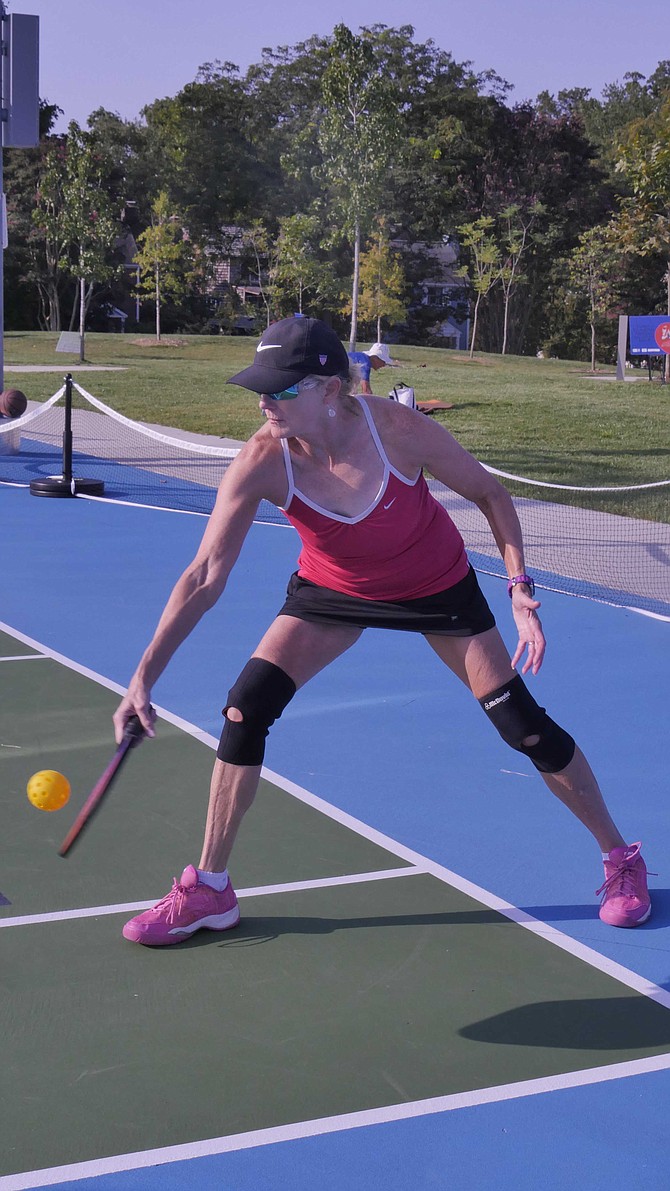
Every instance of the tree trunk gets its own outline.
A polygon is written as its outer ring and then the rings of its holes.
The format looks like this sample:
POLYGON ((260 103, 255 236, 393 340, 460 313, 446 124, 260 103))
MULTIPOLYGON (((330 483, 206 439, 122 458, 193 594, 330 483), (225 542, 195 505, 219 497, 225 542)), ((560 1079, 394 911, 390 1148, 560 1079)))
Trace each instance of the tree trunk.
POLYGON ((61 331, 61 316, 59 296, 57 288, 55 284, 48 284, 49 327, 50 331, 61 331))
POLYGON ((40 311, 38 317, 43 324, 41 329, 58 333, 61 329, 61 316, 59 295, 57 285, 50 279, 43 281, 38 279, 36 283, 39 297, 40 311))
POLYGON ((381 315, 379 315, 377 319, 377 342, 381 342, 381 315))
POLYGON ((482 295, 478 294, 475 304, 471 339, 469 357, 471 360, 473 357, 477 327, 478 313, 481 296, 482 295))
POLYGON ((79 281, 80 314, 79 329, 79 358, 80 362, 84 362, 85 358, 85 313, 86 309, 85 294, 85 281, 83 277, 79 281))
POLYGON ((73 297, 72 308, 68 330, 73 331, 76 325, 80 298, 78 286, 75 286, 73 297))
POLYGON ((511 290, 504 292, 504 304, 503 333, 501 354, 505 356, 507 348, 508 330, 509 306, 511 294, 511 290))
POLYGON ((91 281, 88 285, 85 292, 85 315, 87 315, 89 310, 95 285, 95 281, 91 281))
POLYGON ((360 222, 357 216, 355 224, 354 245, 354 267, 352 289, 352 307, 349 351, 353 352, 356 348, 358 312, 358 299, 360 268, 360 241, 361 237, 360 228, 360 222))
POLYGON ((160 342, 161 337, 160 316, 160 286, 159 271, 156 267, 155 278, 155 299, 156 321, 156 341, 160 342))

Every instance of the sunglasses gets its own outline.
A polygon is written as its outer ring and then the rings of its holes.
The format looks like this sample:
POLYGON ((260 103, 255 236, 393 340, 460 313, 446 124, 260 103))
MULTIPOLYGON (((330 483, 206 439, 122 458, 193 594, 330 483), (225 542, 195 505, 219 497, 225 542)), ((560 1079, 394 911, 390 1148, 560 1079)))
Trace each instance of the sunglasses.
POLYGON ((306 383, 300 382, 286 388, 279 392, 265 394, 267 397, 276 401, 288 400, 293 399, 298 396, 301 392, 318 386, 319 382, 317 379, 306 383), (302 384, 302 388, 298 387, 302 384))

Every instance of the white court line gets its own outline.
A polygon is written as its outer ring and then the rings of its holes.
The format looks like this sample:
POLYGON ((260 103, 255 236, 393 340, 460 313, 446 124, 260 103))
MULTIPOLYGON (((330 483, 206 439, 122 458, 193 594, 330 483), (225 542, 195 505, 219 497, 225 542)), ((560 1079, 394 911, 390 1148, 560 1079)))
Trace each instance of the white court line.
POLYGON ((0 662, 10 662, 26 660, 48 660, 45 654, 25 654, 23 655, 0 656, 0 662))
POLYGON ((670 623, 670 616, 642 609, 632 606, 624 606, 625 610, 633 612, 643 616, 663 622, 670 623))
MULTIPOLYGON (((394 1105, 197 1142, 122 1155, 0 1178, 0 1191, 18 1191, 122 1171, 260 1146, 490 1103, 670 1069, 670 1054, 636 1060, 447 1096, 394 1105)), ((263 776, 285 791, 372 842, 491 909, 665 1008, 670 1008, 670 993, 491 893, 403 845, 278 774, 264 767, 263 776)), ((0 622, 0 630, 43 652, 60 663, 111 690, 122 693, 123 687, 0 622)), ((215 750, 219 740, 165 709, 155 707, 159 716, 215 750)))
MULTIPOLYGON (((209 1139, 203 1141, 153 1149, 0 1177, 0 1191, 21 1191, 115 1173, 244 1150, 310 1137, 314 1137, 489 1104, 632 1077, 670 1068, 670 1054, 646 1058, 492 1087, 333 1116, 209 1139)), ((185 1181, 190 1181, 196 1176, 185 1173, 185 1181)))
MULTIPOLYGON (((670 992, 583 944, 440 864, 407 847, 264 766, 262 776, 296 798, 423 872, 454 888, 563 950, 666 1008, 670 1008, 670 992)), ((125 688, 102 675, 72 660, 0 621, 0 630, 39 650, 64 666, 119 694, 125 694, 125 688)), ((215 750, 218 746, 218 739, 159 705, 154 705, 158 716, 215 750)))
MULTIPOLYGON (((376 881, 394 879, 411 875, 424 874, 427 870, 413 866, 405 866, 401 868, 381 870, 279 884, 236 889, 236 895, 238 899, 273 895, 376 881)), ((156 904, 158 897, 148 901, 113 904, 0 919, 0 929, 6 927, 23 926, 140 911, 150 908, 156 904)))
MULTIPOLYGON (((146 509, 165 513, 199 517, 208 519, 211 514, 192 510, 185 510, 162 506, 156 506, 140 502, 76 492, 76 498, 101 503, 114 504, 141 509, 146 509)), ((268 521, 263 518, 254 518, 255 524, 262 524, 282 529, 294 529, 288 521, 268 521)))
POLYGON ((130 507, 150 510, 182 515, 188 515, 200 517, 209 517, 209 514, 191 510, 185 510, 151 505, 146 503, 101 496, 83 493, 75 493, 77 498, 100 503, 120 505, 130 507))

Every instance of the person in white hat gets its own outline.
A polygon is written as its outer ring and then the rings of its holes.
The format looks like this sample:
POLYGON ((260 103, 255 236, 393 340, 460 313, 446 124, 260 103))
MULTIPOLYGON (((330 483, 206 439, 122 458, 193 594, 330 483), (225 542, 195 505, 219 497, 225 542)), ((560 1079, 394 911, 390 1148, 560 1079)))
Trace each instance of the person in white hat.
POLYGON ((391 357, 388 345, 376 342, 367 351, 353 352, 348 353, 350 361, 357 366, 357 371, 359 375, 359 382, 358 391, 364 395, 372 395, 372 389, 370 383, 371 372, 387 366, 393 367, 395 366, 391 357))

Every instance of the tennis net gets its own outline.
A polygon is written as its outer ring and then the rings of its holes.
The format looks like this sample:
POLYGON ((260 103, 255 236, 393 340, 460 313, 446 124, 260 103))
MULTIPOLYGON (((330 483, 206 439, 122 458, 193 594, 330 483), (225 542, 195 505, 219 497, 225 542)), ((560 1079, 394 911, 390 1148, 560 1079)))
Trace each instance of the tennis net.
MULTIPOLYGON (((527 563, 539 586, 665 616, 670 615, 670 480, 625 487, 576 487, 531 479, 488 467, 511 492, 523 529, 527 563)), ((211 512, 220 480, 240 449, 189 439, 132 421, 75 384, 86 408, 72 409, 73 473, 105 481, 105 498, 207 516, 211 512)), ((59 474, 63 433, 63 387, 46 402, 6 425, 0 422, 0 482, 28 486, 31 480, 59 474)), ((478 508, 434 479, 428 480, 432 493, 449 512, 463 536, 474 567, 488 574, 506 576, 487 521, 478 508)), ((256 518, 287 526, 283 512, 267 501, 262 501, 256 518)))

